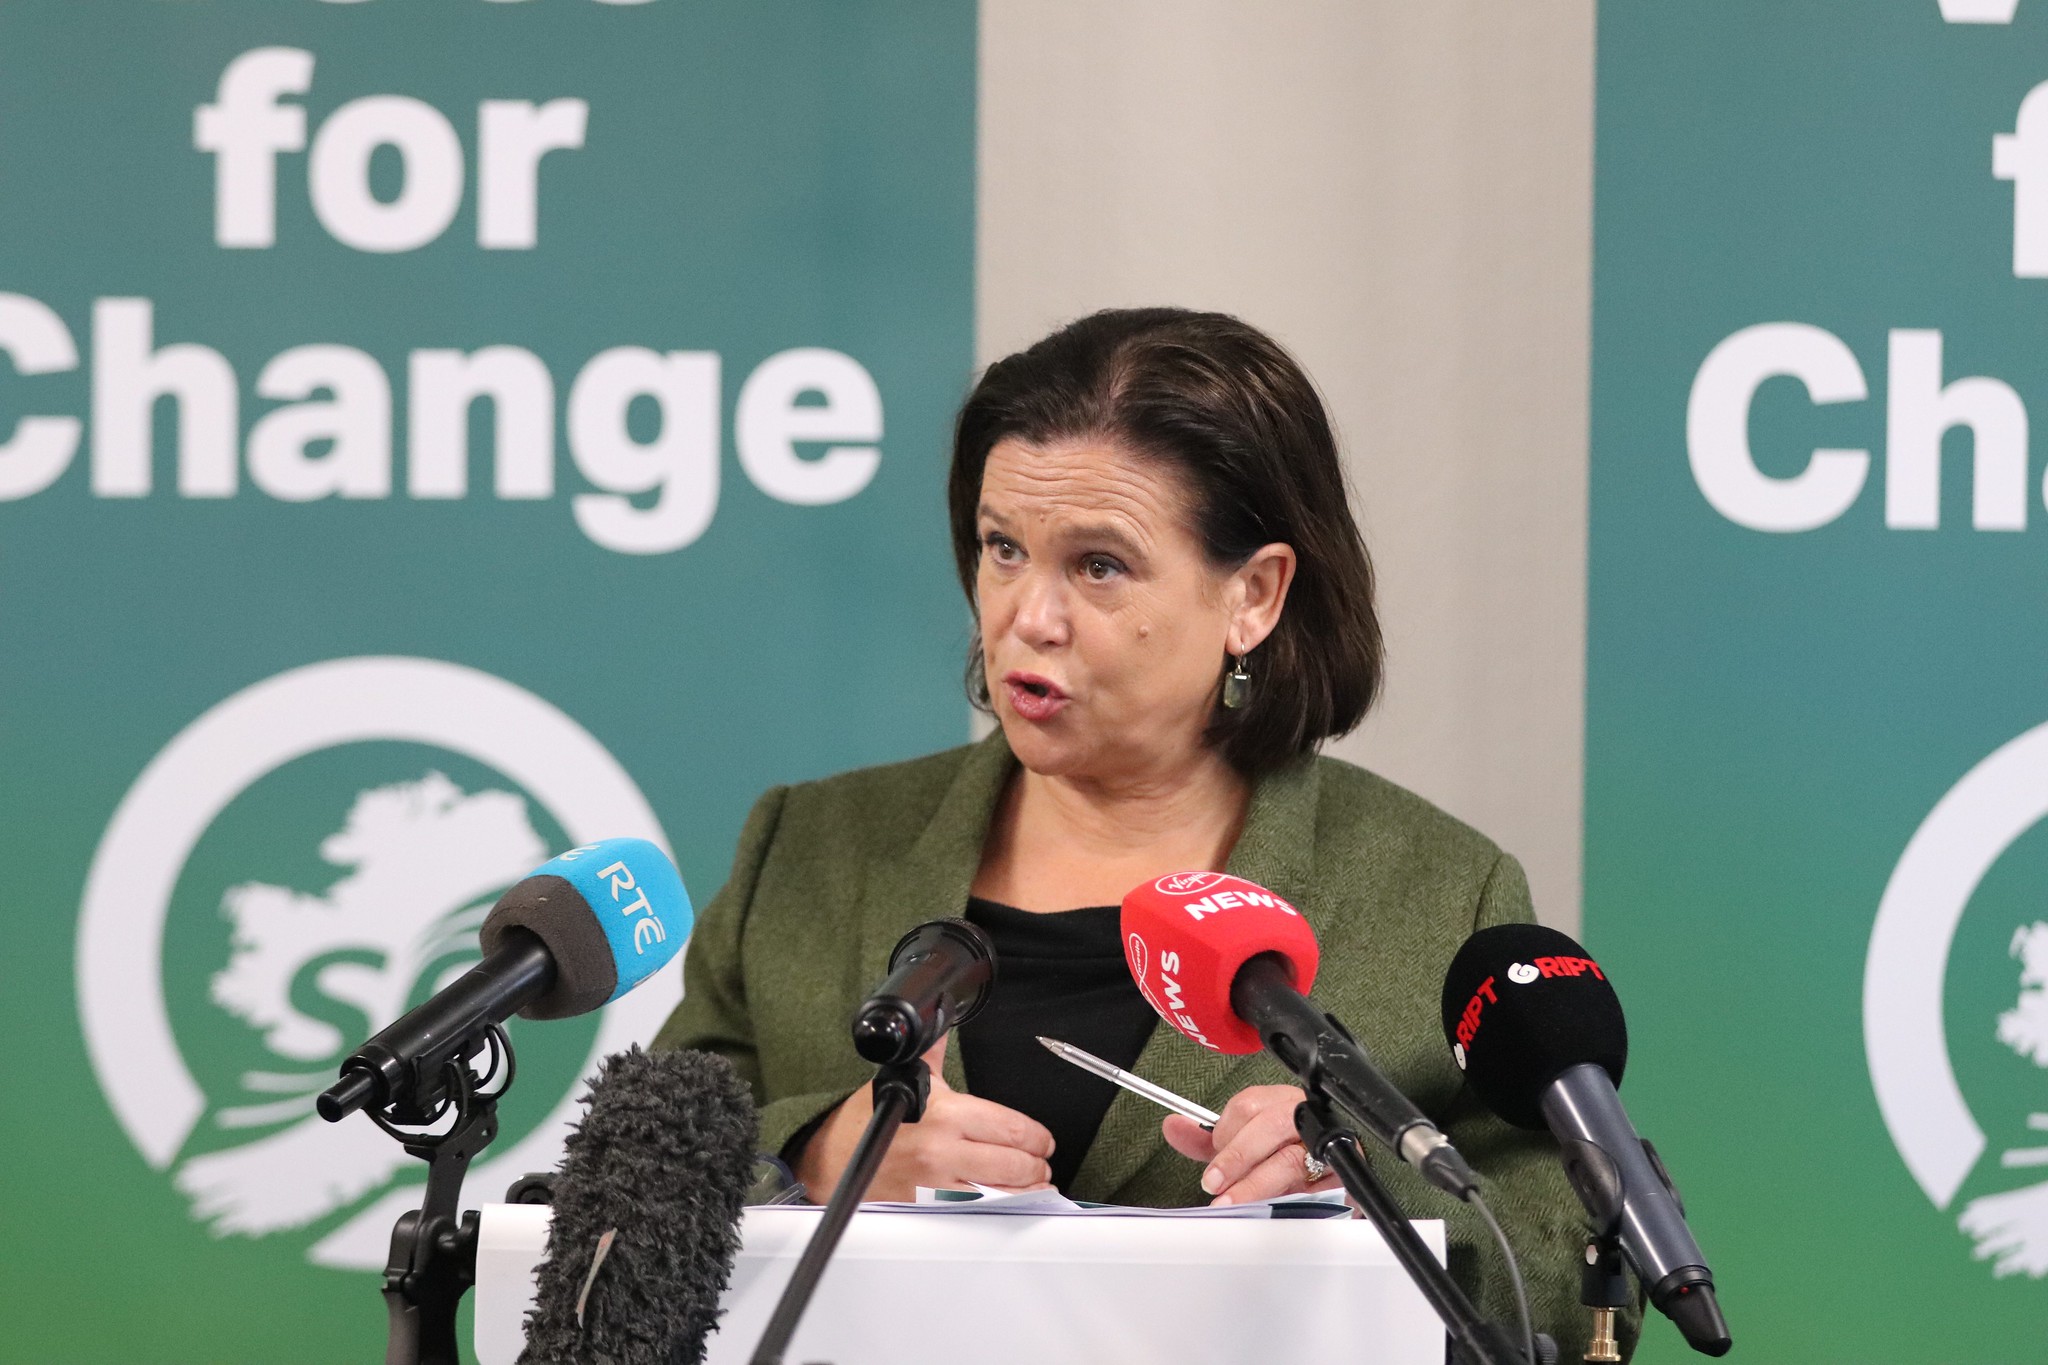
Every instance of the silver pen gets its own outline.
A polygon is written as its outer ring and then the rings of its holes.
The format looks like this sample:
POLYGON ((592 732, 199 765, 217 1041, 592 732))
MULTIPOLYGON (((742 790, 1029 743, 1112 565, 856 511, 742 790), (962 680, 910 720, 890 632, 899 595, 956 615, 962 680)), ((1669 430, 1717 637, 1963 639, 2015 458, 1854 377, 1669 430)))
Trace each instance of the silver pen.
POLYGON ((1055 1055, 1085 1070, 1172 1111, 1194 1120, 1206 1130, 1212 1129, 1219 1120, 1219 1115, 1173 1092, 1068 1043, 1040 1035, 1036 1040, 1055 1055))

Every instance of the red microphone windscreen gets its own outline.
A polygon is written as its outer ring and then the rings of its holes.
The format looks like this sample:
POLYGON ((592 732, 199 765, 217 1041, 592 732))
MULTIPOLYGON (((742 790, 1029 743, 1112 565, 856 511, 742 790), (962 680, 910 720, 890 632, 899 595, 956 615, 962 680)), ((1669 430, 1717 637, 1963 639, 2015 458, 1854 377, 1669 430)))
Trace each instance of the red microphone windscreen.
POLYGON ((1204 1047, 1231 1055, 1257 1052, 1264 1046, 1257 1031, 1234 1015, 1229 994, 1236 975, 1247 960, 1264 952, 1284 958, 1296 989, 1305 994, 1312 988, 1320 957, 1315 935, 1301 914, 1284 899, 1245 879, 1215 872, 1186 872, 1163 877, 1133 889, 1122 901, 1121 926, 1127 963, 1143 996, 1172 1027, 1204 1047))

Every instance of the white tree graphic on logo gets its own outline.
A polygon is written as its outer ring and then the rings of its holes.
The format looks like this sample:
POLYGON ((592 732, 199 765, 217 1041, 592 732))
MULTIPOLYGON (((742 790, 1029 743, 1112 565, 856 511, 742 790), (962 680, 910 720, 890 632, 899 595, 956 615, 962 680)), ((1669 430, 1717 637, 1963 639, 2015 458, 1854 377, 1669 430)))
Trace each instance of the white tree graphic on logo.
POLYGON ((317 1066, 356 1041, 293 1008, 289 988, 302 969, 327 956, 315 979, 322 994, 359 1008, 375 1031, 398 1017, 422 984, 421 975, 455 950, 470 949, 491 898, 547 855, 520 796, 498 790, 466 795, 437 771, 420 780, 363 791, 354 801, 344 829, 321 842, 324 860, 352 870, 319 895, 260 882, 230 887, 221 907, 234 926, 232 957, 212 981, 212 1001, 260 1031, 279 1068, 244 1074, 242 1084, 259 1102, 218 1109, 214 1122, 227 1129, 267 1126, 296 1118, 290 1127, 236 1147, 193 1157, 178 1167, 174 1182, 216 1234, 260 1235, 306 1224, 384 1186, 411 1158, 369 1123, 326 1124, 313 1114, 313 1096, 332 1081, 333 1066, 317 1066))
MULTIPOLYGON (((1975 1257, 1994 1261, 1994 1274, 2000 1277, 2023 1273, 2036 1278, 2048 1275, 2048 1181, 1972 1200, 1959 1219, 1962 1230, 1977 1241, 1975 1257)), ((2018 928, 2010 946, 2011 955, 2022 963, 2020 995, 2015 1006, 1998 1016, 1998 1040, 2039 1067, 2048 1068, 2048 922, 2018 928)), ((2010 1149, 2001 1154, 2001 1166, 2010 1169, 2048 1167, 2048 1146, 2010 1149)), ((2048 1113, 2033 1113, 2027 1118, 2030 1130, 2048 1132, 2048 1113)))

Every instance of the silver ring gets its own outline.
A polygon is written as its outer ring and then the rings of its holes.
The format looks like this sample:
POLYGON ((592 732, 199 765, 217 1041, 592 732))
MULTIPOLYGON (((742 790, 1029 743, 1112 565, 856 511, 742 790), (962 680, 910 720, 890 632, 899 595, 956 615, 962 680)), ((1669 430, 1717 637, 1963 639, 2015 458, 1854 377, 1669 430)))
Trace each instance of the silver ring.
POLYGON ((1325 1178, 1329 1173, 1329 1166, 1304 1148, 1303 1162, 1305 1175, 1309 1183, 1313 1184, 1325 1178))

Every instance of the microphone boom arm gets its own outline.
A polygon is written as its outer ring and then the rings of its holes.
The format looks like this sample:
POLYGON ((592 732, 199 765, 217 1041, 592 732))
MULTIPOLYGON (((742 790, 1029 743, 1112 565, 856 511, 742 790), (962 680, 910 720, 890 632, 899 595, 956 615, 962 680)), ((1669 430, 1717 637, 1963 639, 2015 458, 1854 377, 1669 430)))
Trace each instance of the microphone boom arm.
POLYGON ((1453 1342, 1452 1360, 1459 1365, 1529 1365, 1501 1328, 1482 1315, 1439 1263, 1371 1169, 1354 1133, 1333 1114, 1330 1099, 1318 1096, 1303 1102, 1295 1111, 1296 1127, 1308 1152, 1335 1170, 1352 1198, 1380 1232, 1390 1250, 1443 1323, 1453 1342))
POLYGON ((908 1061, 883 1064, 873 1079, 874 1111, 775 1309, 751 1360, 751 1365, 781 1365, 794 1334, 839 1241, 880 1166, 901 1124, 920 1120, 929 1094, 930 1072, 922 1057, 914 1056, 908 1061))
POLYGON ((834 1250, 878 1170, 901 1124, 921 1121, 929 1094, 931 1072, 922 1054, 953 1029, 971 1019, 985 1002, 996 971, 994 948, 984 930, 964 919, 942 919, 921 924, 904 935, 891 953, 889 978, 857 1011, 850 1030, 857 1054, 879 1065, 872 1083, 874 1108, 869 1121, 773 1313, 752 1358, 752 1365, 782 1365, 783 1357, 834 1250))

